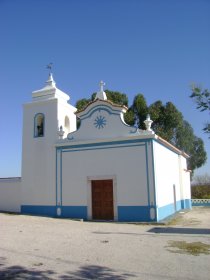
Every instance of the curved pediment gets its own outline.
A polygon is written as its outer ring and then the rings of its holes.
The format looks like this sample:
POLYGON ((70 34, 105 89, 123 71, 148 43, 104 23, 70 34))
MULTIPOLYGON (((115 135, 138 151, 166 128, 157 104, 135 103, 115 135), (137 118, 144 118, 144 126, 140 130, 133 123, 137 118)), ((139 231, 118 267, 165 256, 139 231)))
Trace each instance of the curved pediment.
POLYGON ((69 133, 67 137, 69 141, 70 140, 84 140, 97 139, 112 138, 125 137, 142 134, 145 134, 146 131, 143 131, 131 126, 127 125, 124 120, 124 114, 128 109, 124 106, 116 105, 109 101, 96 99, 96 100, 88 104, 88 106, 83 110, 78 112, 77 115, 81 122, 79 129, 73 133, 69 133))

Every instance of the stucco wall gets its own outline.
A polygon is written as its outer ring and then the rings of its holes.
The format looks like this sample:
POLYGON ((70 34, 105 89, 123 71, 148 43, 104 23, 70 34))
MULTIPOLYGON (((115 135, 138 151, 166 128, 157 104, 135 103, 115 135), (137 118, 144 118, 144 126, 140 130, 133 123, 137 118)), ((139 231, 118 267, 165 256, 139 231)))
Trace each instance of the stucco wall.
POLYGON ((156 142, 154 142, 154 153, 155 175, 155 179, 157 192, 156 197, 156 202, 159 208, 160 207, 174 202, 173 189, 173 185, 177 186, 176 187, 176 196, 177 200, 181 199, 180 189, 179 166, 179 155, 166 148, 160 144, 156 142))
POLYGON ((57 132, 58 129, 57 124, 57 116, 55 112, 57 112, 57 100, 49 100, 47 106, 45 101, 41 102, 35 102, 24 105, 23 131, 22 174, 22 205, 53 205, 55 202, 55 177, 54 173, 55 167, 55 153, 54 144, 58 137, 57 132), (34 116, 38 113, 43 113, 45 117, 45 122, 44 137, 34 137, 33 128, 34 130, 34 116))
POLYGON ((0 211, 13 212, 20 212, 21 191, 21 178, 0 178, 0 211))

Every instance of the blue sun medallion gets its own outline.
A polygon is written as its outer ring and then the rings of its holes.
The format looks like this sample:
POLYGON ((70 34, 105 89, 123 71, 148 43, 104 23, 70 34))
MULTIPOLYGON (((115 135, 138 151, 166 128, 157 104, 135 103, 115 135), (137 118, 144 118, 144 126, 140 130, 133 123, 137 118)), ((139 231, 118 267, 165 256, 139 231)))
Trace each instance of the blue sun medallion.
POLYGON ((94 126, 99 129, 103 129, 106 124, 106 120, 105 117, 100 115, 99 117, 98 115, 94 121, 94 126))

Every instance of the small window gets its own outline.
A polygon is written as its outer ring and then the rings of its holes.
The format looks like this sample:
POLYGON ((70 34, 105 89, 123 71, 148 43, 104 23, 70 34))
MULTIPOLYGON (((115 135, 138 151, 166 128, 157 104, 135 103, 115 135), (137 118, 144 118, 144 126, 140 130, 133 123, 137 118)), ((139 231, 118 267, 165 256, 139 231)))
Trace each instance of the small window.
POLYGON ((39 113, 35 115, 34 122, 34 136, 37 137, 43 137, 44 135, 44 114, 40 113, 39 113))

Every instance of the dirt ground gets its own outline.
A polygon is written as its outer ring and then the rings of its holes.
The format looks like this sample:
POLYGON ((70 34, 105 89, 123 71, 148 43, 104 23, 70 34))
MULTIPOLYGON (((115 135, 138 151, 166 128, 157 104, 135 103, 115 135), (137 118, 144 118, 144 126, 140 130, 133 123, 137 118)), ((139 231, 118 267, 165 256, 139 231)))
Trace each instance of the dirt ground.
POLYGON ((108 280, 115 279, 119 280, 128 279, 152 280, 157 279, 185 279, 189 280, 196 279, 209 280, 210 270, 210 207, 195 207, 190 211, 180 213, 163 225, 152 225, 116 223, 87 222, 21 215, 13 215, 0 213, 0 279, 104 279, 108 280))

